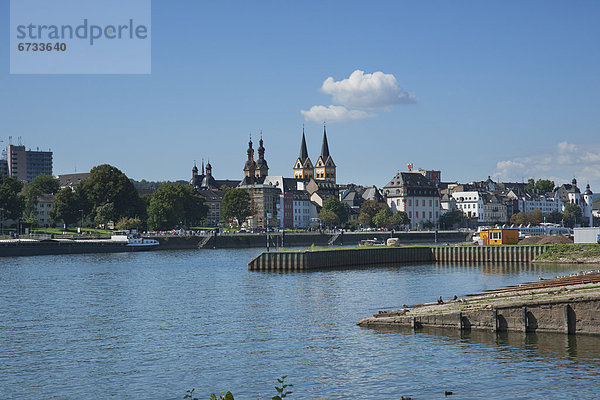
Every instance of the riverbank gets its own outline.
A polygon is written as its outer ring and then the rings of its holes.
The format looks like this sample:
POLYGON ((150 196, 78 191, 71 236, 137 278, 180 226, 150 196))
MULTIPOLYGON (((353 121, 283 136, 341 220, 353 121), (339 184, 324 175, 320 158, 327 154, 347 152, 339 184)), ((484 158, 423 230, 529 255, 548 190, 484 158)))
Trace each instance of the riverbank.
MULTIPOLYGON (((268 235, 264 234, 227 234, 223 235, 209 234, 193 236, 148 236, 159 241, 159 245, 152 251, 163 250, 221 249, 266 248, 268 244, 272 248, 302 247, 319 246, 354 246, 365 240, 384 241, 392 236, 392 232, 335 232, 331 233, 272 233, 268 235)), ((135 251, 119 243, 112 242, 108 239, 91 239, 83 237, 75 239, 66 239, 62 238, 38 240, 26 239, 0 240, 0 257, 7 256, 26 256, 114 252, 135 251)), ((432 243, 436 241, 453 243, 465 241, 470 233, 454 231, 446 232, 425 232, 394 232, 393 237, 399 238, 402 243, 432 243)))
POLYGON ((597 311, 600 307, 600 272, 590 272, 576 275, 543 280, 489 291, 468 296, 463 298, 446 301, 440 299, 436 302, 404 307, 400 310, 380 312, 372 317, 362 319, 357 325, 364 327, 409 327, 415 329, 426 327, 442 327, 463 330, 477 329, 494 331, 551 332, 570 334, 587 334, 600 335, 600 320, 597 315, 597 311))
POLYGON ((544 253, 539 255, 533 262, 548 263, 567 263, 590 264, 600 264, 600 244, 556 244, 550 246, 544 253))

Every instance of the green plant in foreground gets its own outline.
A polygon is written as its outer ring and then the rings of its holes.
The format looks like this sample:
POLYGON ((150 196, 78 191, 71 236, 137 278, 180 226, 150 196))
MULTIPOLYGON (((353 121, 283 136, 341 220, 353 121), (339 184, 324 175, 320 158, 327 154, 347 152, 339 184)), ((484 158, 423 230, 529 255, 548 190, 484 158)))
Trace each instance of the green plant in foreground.
POLYGON ((279 394, 273 397, 272 396, 272 400, 281 400, 287 396, 288 395, 294 393, 291 391, 286 391, 284 390, 288 387, 292 387, 294 385, 290 384, 285 384, 284 381, 287 376, 282 376, 281 379, 277 379, 278 383, 282 386, 279 386, 281 387, 275 386, 275 388, 279 394))
MULTIPOLYGON (((279 386, 274 386, 278 394, 273 397, 272 396, 272 400, 281 400, 294 392, 286 390, 286 388, 294 386, 291 384, 285 384, 285 378, 288 376, 283 376, 276 381, 281 385, 279 386)), ((210 400, 234 400, 232 393, 228 391, 225 395, 221 394, 218 398, 214 393, 210 395, 210 400)), ((186 391, 186 395, 182 398, 193 400, 200 400, 196 397, 194 397, 194 393, 195 389, 194 388, 186 391)))
POLYGON ((234 400, 234 398, 231 392, 227 392, 224 397, 221 395, 217 398, 215 394, 211 394, 210 399, 211 400, 234 400))

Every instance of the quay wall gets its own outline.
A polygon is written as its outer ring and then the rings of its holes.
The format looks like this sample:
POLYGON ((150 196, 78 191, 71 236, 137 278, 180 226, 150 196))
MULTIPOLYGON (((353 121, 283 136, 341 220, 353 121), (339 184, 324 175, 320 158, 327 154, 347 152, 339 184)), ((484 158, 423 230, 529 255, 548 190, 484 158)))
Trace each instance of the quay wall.
POLYGON ((44 241, 36 242, 32 241, 10 242, 0 242, 0 257, 27 256, 51 255, 74 254, 97 253, 129 252, 135 250, 122 243, 116 243, 108 241, 104 242, 84 240, 79 241, 44 241))
MULTIPOLYGON (((392 236, 399 239, 401 243, 434 243, 436 236, 434 232, 428 231, 424 232, 377 232, 311 233, 288 233, 282 234, 278 232, 269 234, 269 248, 278 248, 320 246, 334 245, 339 246, 349 246, 356 245, 365 240, 375 240, 384 242, 392 236)), ((159 250, 186 249, 192 249, 203 248, 207 249, 254 248, 267 248, 267 234, 262 234, 234 234, 191 236, 160 236, 152 237, 161 243, 159 250)), ((437 243, 450 243, 465 242, 469 237, 469 232, 445 231, 437 234, 437 243)))
MULTIPOLYGON (((62 240, 34 241, 0 241, 0 257, 7 256, 23 256, 118 252, 132 251, 121 244, 105 241, 76 239, 72 241, 62 240)), ((161 250, 206 249, 219 248, 223 249, 246 248, 266 248, 267 238, 265 234, 236 234, 232 235, 169 236, 157 236, 151 237, 159 241, 160 245, 151 250, 161 250)), ((269 244, 271 248, 294 247, 327 246, 331 244, 340 245, 356 245, 363 240, 372 239, 384 241, 391 236, 391 232, 360 232, 343 234, 335 233, 287 233, 283 235, 276 233, 269 235, 269 244)), ((435 236, 434 232, 402 232, 393 234, 400 239, 402 243, 433 243, 435 236)), ((438 236, 438 241, 449 242, 460 242, 465 241, 468 233, 460 232, 440 232, 438 236)))
POLYGON ((351 248, 313 251, 309 250, 264 252, 248 263, 248 270, 265 271, 300 271, 314 269, 339 268, 345 267, 423 262, 493 262, 497 263, 508 262, 532 262, 536 256, 547 250, 551 246, 541 245, 516 245, 514 246, 454 246, 388 247, 383 248, 377 247, 351 248))
POLYGON ((512 305, 473 311, 447 313, 432 315, 401 316, 382 318, 368 318, 361 321, 359 325, 365 327, 407 327, 418 329, 431 327, 452 328, 460 330, 486 330, 496 332, 514 331, 519 332, 551 332, 569 334, 585 334, 600 335, 600 298, 587 298, 565 302, 561 300, 540 302, 532 301, 512 305))

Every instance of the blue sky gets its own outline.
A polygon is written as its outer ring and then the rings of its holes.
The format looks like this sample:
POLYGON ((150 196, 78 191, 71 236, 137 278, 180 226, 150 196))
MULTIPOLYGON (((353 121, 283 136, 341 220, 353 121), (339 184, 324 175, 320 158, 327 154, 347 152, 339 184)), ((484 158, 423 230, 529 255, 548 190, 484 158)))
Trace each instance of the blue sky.
MULTIPOLYGON (((320 151, 322 124, 319 113, 306 114, 313 106, 344 107, 342 114, 331 115, 327 125, 331 153, 338 167, 338 182, 383 185, 409 162, 420 168, 442 170, 443 180, 485 180, 488 175, 511 180, 548 177, 565 183, 575 177, 600 192, 600 82, 599 1, 486 1, 370 2, 330 1, 299 2, 263 1, 248 2, 152 1, 152 73, 148 75, 9 75, 8 29, 4 29, 0 60, 4 69, 0 77, 1 141, 20 136, 27 147, 53 149, 55 173, 83 172, 100 163, 111 163, 135 179, 162 180, 189 179, 194 160, 210 159, 216 178, 241 179, 249 132, 256 139, 262 129, 271 174, 291 176, 291 169, 298 154, 303 123, 312 160, 316 160, 320 151), (344 82, 358 69, 355 82, 344 82)), ((0 25, 9 26, 9 0, 1 0, 0 25)))

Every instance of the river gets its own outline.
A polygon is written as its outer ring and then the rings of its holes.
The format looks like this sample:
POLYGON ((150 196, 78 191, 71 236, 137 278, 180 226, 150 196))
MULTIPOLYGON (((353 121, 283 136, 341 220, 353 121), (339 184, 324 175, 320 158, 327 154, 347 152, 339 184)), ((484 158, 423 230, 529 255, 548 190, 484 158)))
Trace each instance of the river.
POLYGON ((581 398, 599 398, 600 338, 542 334, 501 334, 431 330, 415 333, 409 330, 361 329, 355 323, 377 311, 444 298, 579 271, 582 266, 482 265, 463 266, 431 264, 295 273, 248 272, 246 263, 260 251, 256 249, 238 250, 205 250, 10 258, 0 258, 0 398, 5 399, 182 399, 189 388, 201 399, 208 399, 210 393, 231 390, 237 400, 272 398, 277 377, 287 375, 287 383, 293 383, 293 399, 398 399, 404 395, 417 399, 444 398, 444 391, 453 391, 452 399, 581 398))

